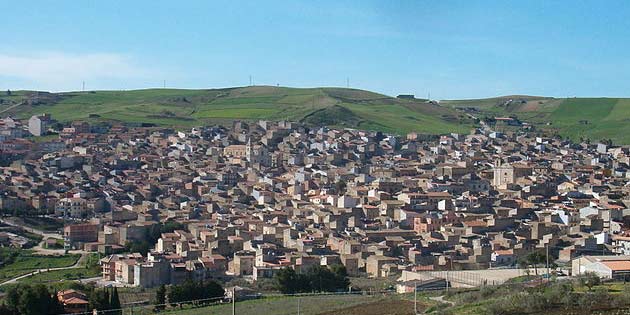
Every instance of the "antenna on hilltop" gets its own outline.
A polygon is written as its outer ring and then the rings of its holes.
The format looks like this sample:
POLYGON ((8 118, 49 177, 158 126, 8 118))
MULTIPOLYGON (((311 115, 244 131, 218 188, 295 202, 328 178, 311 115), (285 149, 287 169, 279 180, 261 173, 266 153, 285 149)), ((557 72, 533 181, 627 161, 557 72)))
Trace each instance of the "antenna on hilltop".
POLYGON ((249 86, 252 86, 253 84, 253 80, 251 75, 249 75, 249 86))
POLYGON ((349 77, 347 77, 346 84, 347 88, 349 88, 349 77))
POLYGON ((85 89, 85 81, 82 81, 82 90, 84 93, 85 89))
POLYGON ((166 88, 166 80, 163 80, 163 88, 166 88))

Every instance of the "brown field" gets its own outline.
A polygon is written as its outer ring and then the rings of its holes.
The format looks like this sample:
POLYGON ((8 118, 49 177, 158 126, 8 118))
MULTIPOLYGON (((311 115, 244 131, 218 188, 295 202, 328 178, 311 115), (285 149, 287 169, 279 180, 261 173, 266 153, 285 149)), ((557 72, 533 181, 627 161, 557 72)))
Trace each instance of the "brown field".
MULTIPOLYGON (((414 303, 411 301, 386 299, 388 300, 379 300, 365 304, 361 304, 340 309, 321 313, 318 315, 393 315, 403 315, 414 314, 414 303)), ((427 307, 419 303, 418 306, 418 311, 421 312, 427 307)))

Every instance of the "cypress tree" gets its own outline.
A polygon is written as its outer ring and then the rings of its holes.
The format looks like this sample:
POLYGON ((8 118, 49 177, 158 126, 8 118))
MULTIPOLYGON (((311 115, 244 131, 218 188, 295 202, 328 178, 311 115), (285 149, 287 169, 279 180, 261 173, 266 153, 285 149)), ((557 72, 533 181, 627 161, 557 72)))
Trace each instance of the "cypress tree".
POLYGON ((120 311, 121 305, 119 298, 118 292, 116 287, 114 287, 112 292, 110 296, 110 309, 112 309, 117 310, 111 313, 113 314, 122 314, 122 313, 121 309, 120 311))

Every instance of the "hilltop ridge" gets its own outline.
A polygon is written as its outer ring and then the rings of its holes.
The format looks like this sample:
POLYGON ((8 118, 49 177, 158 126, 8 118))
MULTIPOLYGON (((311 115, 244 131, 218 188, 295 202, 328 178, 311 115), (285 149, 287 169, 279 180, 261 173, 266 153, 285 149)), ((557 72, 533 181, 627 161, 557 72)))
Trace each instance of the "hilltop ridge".
POLYGON ((467 132, 472 126, 471 119, 456 110, 419 100, 404 100, 365 90, 327 87, 319 88, 296 88, 265 86, 251 86, 215 89, 153 89, 122 91, 98 91, 51 93, 45 92, 21 91, 12 92, 12 96, 0 95, 0 116, 12 115, 18 118, 26 118, 33 114, 47 112, 60 121, 86 120, 91 121, 116 121, 126 123, 145 123, 163 126, 188 126, 234 120, 255 120, 259 119, 299 121, 314 125, 324 125, 375 130, 401 134, 413 131, 428 133, 467 132))

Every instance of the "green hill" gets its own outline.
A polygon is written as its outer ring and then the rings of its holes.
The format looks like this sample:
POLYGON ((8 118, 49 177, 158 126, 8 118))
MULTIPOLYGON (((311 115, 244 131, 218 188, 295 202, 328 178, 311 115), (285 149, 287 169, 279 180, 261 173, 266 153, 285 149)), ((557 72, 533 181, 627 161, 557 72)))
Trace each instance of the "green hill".
POLYGON ((588 138, 595 141, 603 139, 611 139, 617 143, 630 144, 630 99, 624 98, 554 98, 534 96, 506 96, 494 98, 471 100, 449 100, 440 102, 440 105, 467 110, 474 115, 480 118, 486 117, 507 116, 515 117, 525 122, 531 123, 539 129, 554 133, 577 140, 581 138, 588 138))
POLYGON ((48 113, 61 122, 79 120, 153 124, 159 126, 185 127, 216 123, 227 123, 235 119, 248 120, 284 120, 297 121, 312 125, 324 125, 382 131, 401 134, 413 131, 436 134, 452 132, 467 133, 474 124, 465 111, 479 118, 505 116, 511 116, 534 125, 538 129, 552 134, 556 133, 573 139, 588 138, 592 140, 611 139, 617 143, 630 144, 630 99, 618 98, 554 98, 539 96, 515 95, 483 99, 441 101, 439 105, 420 100, 399 99, 364 90, 340 88, 296 88, 260 86, 217 89, 154 89, 123 91, 100 91, 53 93, 28 91, 15 91, 8 95, 0 91, 0 117, 10 115, 20 118, 28 118, 31 114, 48 113))
POLYGON ((162 126, 192 126, 210 123, 225 122, 236 119, 249 120, 263 119, 300 121, 308 124, 367 129, 398 133, 417 132, 426 133, 469 132, 473 122, 459 111, 420 100, 403 100, 363 90, 339 88, 294 88, 261 86, 221 89, 186 90, 182 89, 156 89, 121 91, 103 91, 52 93, 23 91, 13 92, 10 97, 0 95, 0 116, 12 115, 19 118, 26 118, 35 113, 51 113, 55 119, 62 121, 84 120, 93 121, 117 121, 127 123, 147 123, 162 126))

